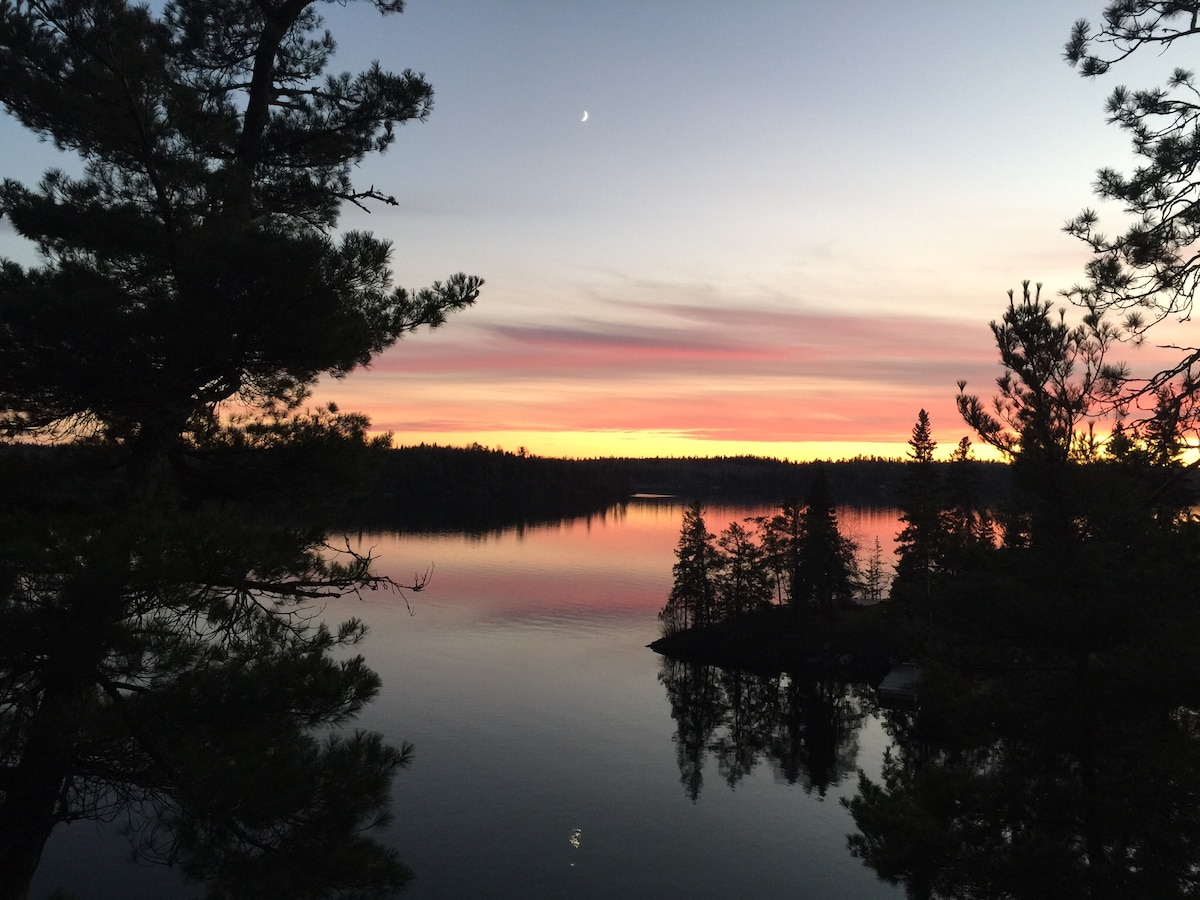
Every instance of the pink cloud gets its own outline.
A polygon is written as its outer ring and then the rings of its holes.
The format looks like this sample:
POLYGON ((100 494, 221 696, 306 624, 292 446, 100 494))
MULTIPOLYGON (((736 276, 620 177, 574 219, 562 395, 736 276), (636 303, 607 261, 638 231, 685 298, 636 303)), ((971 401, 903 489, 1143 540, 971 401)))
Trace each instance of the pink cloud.
MULTIPOLYGON (((740 309, 692 304, 608 303, 599 303, 595 316, 552 325, 477 322, 404 341, 369 370, 328 388, 328 394, 370 414, 377 428, 394 431, 406 442, 416 442, 422 434, 462 434, 487 443, 488 433, 605 432, 659 432, 705 440, 767 442, 844 441, 904 442, 921 407, 930 411, 938 439, 950 446, 966 431, 955 408, 956 380, 967 379, 970 391, 990 396, 999 367, 988 324, 906 315, 869 315, 780 308, 740 309), (601 317, 614 309, 622 313, 621 321, 601 317)), ((1117 348, 1113 358, 1129 357, 1128 348, 1117 348)))
POLYGON ((866 381, 924 372, 951 363, 969 365, 991 349, 987 328, 945 320, 728 310, 670 306, 647 311, 628 324, 599 320, 552 326, 495 324, 478 326, 452 336, 450 328, 400 345, 373 365, 374 372, 418 377, 491 374, 524 380, 609 380, 617 370, 626 378, 638 375, 721 376, 788 375, 866 381), (651 316, 676 318, 676 323, 649 322, 651 316))

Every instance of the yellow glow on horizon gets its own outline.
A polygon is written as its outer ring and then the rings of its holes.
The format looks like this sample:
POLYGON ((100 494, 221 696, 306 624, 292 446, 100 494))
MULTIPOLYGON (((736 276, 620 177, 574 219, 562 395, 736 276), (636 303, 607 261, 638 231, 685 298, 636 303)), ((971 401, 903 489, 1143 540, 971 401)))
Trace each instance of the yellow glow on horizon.
MULTIPOLYGON (((397 446, 410 446, 422 443, 456 447, 469 446, 476 443, 490 449, 498 448, 513 452, 523 448, 533 455, 552 458, 586 459, 591 458, 719 457, 750 456, 798 461, 851 459, 857 457, 906 458, 910 449, 906 441, 892 442, 845 441, 777 442, 745 440, 715 440, 668 432, 590 431, 539 432, 525 431, 491 431, 478 433, 449 432, 395 433, 393 443, 397 446)), ((972 448, 977 459, 991 460, 1000 457, 985 445, 975 444, 972 448)), ((952 445, 938 447, 938 457, 944 459, 954 449, 952 445)))

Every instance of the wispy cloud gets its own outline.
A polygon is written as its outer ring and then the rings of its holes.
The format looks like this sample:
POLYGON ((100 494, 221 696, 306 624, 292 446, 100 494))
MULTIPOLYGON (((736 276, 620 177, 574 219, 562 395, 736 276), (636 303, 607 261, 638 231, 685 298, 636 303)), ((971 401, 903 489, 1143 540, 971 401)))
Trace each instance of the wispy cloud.
POLYGON ((553 325, 483 324, 455 333, 450 328, 403 344, 377 361, 373 370, 398 376, 489 377, 526 382, 673 380, 683 378, 720 381, 786 377, 850 383, 897 378, 925 381, 937 378, 953 380, 977 372, 981 360, 992 353, 986 327, 924 317, 843 315, 827 312, 730 309, 672 305, 641 307, 630 314, 627 322, 581 318, 553 325))
POLYGON ((960 317, 940 317, 896 303, 884 311, 846 310, 803 302, 777 294, 725 290, 720 285, 618 281, 587 292, 541 322, 529 309, 510 320, 499 320, 486 304, 438 332, 413 336, 329 393, 370 411, 377 427, 397 432, 408 443, 427 435, 456 435, 488 443, 487 434, 615 433, 671 435, 699 442, 797 443, 858 441, 904 444, 919 409, 926 408, 948 447, 966 430, 955 408, 956 381, 964 378, 972 391, 989 397, 1000 367, 986 318, 952 308, 960 317))
POLYGON ((583 431, 664 432, 701 440, 764 441, 903 440, 920 405, 940 406, 945 420, 952 415, 954 383, 960 376, 977 381, 993 372, 987 327, 918 316, 845 314, 807 309, 713 307, 701 303, 602 303, 594 316, 547 324, 477 322, 408 340, 345 384, 357 383, 371 403, 375 425, 404 434, 583 431))

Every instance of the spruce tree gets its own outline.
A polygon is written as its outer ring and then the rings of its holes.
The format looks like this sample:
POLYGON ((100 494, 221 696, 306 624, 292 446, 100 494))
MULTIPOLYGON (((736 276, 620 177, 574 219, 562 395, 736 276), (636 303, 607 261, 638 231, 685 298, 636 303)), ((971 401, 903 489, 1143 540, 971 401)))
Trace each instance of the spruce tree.
POLYGON ((855 566, 854 545, 840 533, 836 509, 823 466, 816 466, 800 519, 801 533, 796 551, 798 565, 793 578, 791 603, 798 608, 815 610, 823 614, 830 614, 838 604, 848 602, 853 596, 855 566))
POLYGON ((659 615, 665 635, 693 628, 701 628, 713 623, 715 616, 715 592, 714 571, 718 561, 713 545, 714 535, 708 532, 703 516, 703 505, 696 500, 684 512, 679 542, 675 552, 677 561, 673 568, 674 582, 667 602, 659 615))
POLYGON ((770 526, 772 537, 768 543, 773 549, 777 560, 774 564, 786 582, 787 603, 792 606, 802 606, 803 602, 797 592, 802 590, 803 578, 801 573, 802 561, 801 550, 804 538, 804 516, 805 508, 802 503, 790 500, 782 503, 780 512, 771 519, 770 526))
POLYGON ((897 538, 897 555, 896 578, 893 584, 893 596, 900 597, 917 593, 928 597, 933 575, 939 566, 944 540, 942 517, 942 488, 934 460, 937 444, 933 437, 928 413, 921 408, 908 443, 910 448, 900 499, 900 520, 904 524, 897 538))
POLYGON ((868 558, 866 569, 864 573, 862 589, 863 599, 868 603, 877 603, 883 600, 886 592, 888 577, 883 561, 883 550, 879 539, 875 538, 872 550, 868 558))

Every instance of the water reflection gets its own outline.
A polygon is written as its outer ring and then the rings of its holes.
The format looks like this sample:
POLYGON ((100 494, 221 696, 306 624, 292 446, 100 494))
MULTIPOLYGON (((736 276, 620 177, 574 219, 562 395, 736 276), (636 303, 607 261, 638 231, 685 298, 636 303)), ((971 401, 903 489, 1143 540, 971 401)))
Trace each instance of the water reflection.
POLYGON ((847 836, 849 852, 888 883, 902 885, 910 898, 1195 897, 1200 881, 1200 714, 1179 697, 1146 694, 1146 682, 1113 680, 1112 673, 1010 671, 1001 675, 956 669, 926 671, 921 706, 879 709, 872 689, 818 677, 767 676, 663 658, 659 676, 670 703, 679 782, 688 798, 697 804, 712 773, 734 789, 761 764, 769 767, 777 783, 800 786, 805 793, 822 799, 834 787, 857 778, 857 793, 840 801, 850 810, 856 830, 847 836), (859 771, 859 734, 870 716, 878 716, 892 742, 877 778, 859 771))
MULTIPOLYGON (((0 497, 0 898, 24 898, 37 872, 46 888, 59 888, 55 872, 38 872, 51 832, 72 822, 114 822, 131 838, 128 849, 139 862, 166 863, 216 896, 326 897, 357 890, 387 892, 400 888, 410 876, 396 852, 377 841, 369 826, 387 819, 393 775, 409 761, 410 747, 389 745, 380 734, 343 729, 379 691, 379 678, 352 649, 365 632, 360 622, 326 625, 313 610, 321 600, 387 583, 348 549, 339 555, 313 526, 264 521, 259 506, 192 502, 168 490, 140 493, 90 480, 65 503, 42 495, 0 497)), ((62 484, 72 471, 54 456, 28 464, 42 483, 62 484)))
POLYGON ((1167 898, 1196 896, 1200 880, 1200 714, 1181 694, 1156 690, 1144 667, 1155 662, 1126 659, 1119 670, 1089 667, 1085 660, 1078 669, 1009 669, 1003 672, 950 668, 928 672, 919 713, 891 712, 886 724, 895 742, 878 780, 861 777, 857 795, 847 802, 859 831, 850 837, 850 850, 888 882, 904 885, 910 898, 1012 897, 1167 898))
POLYGON ((681 783, 693 803, 699 799, 704 784, 704 766, 711 755, 720 777, 733 789, 763 760, 769 765, 777 781, 802 787, 805 793, 821 797, 857 771, 859 729, 868 713, 868 701, 862 691, 830 677, 795 678, 785 673, 771 676, 663 658, 659 678, 665 687, 676 726, 675 743, 681 783))
MULTIPOLYGON (((680 511, 630 504, 619 514, 484 535, 366 534, 360 549, 378 557, 377 572, 405 582, 434 565, 428 589, 411 597, 413 616, 401 597, 390 593, 330 599, 325 617, 331 624, 361 616, 371 629, 361 651, 384 682, 377 700, 365 708, 356 725, 417 746, 412 768, 395 781, 389 830, 367 832, 416 871, 404 896, 423 898, 488 896, 489 886, 509 884, 526 897, 823 897, 852 900, 896 894, 844 850, 851 817, 832 800, 853 791, 856 764, 876 772, 882 737, 872 717, 869 731, 841 738, 837 749, 806 757, 803 730, 818 731, 818 702, 772 729, 762 724, 763 706, 804 705, 804 691, 783 682, 756 683, 718 671, 715 687, 730 696, 728 720, 705 739, 720 746, 699 761, 710 790, 694 805, 680 787, 669 739, 676 723, 666 715, 659 662, 644 645, 657 634, 656 613, 669 589, 680 511), (736 853, 712 853, 735 833, 736 853), (793 782, 810 792, 778 790, 771 781, 793 782)), ((201 893, 145 867, 121 867, 129 844, 118 834, 98 848, 85 841, 92 824, 82 823, 53 840, 34 896, 46 897, 56 886, 88 898, 159 898, 201 893)), ((249 777, 271 761, 254 750, 256 710, 268 710, 254 683, 241 682, 239 712, 213 724, 174 720, 180 749, 190 741, 199 760, 207 740, 244 738, 245 756, 227 764, 249 777)), ((289 797, 336 795, 332 781, 286 780, 289 769, 274 773, 239 810, 285 786, 289 797)), ((338 850, 336 843, 318 841, 298 848, 314 867, 338 850)), ((209 548, 237 547, 237 532, 207 539, 209 548)), ((270 896, 303 896, 303 876, 296 869, 297 888, 270 896)), ((756 510, 729 509, 731 521, 756 510)), ((220 791, 236 794, 238 778, 220 791)), ((856 694, 845 701, 867 708, 856 694)), ((270 700, 270 681, 260 687, 270 700)))

